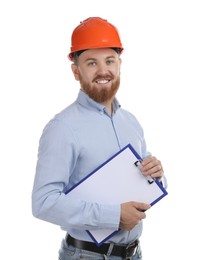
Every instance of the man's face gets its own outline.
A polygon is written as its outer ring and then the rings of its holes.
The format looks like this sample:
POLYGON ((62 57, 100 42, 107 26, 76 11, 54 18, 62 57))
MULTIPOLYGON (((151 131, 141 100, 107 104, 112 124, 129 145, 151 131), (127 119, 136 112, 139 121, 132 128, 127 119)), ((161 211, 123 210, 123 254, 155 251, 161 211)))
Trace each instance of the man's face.
POLYGON ((106 48, 108 49, 93 49, 84 51, 79 57, 77 65, 72 64, 72 69, 75 76, 75 79, 80 81, 81 87, 84 91, 90 97, 97 102, 100 103, 111 101, 114 97, 119 87, 120 83, 120 67, 121 61, 118 54, 112 49, 106 48))

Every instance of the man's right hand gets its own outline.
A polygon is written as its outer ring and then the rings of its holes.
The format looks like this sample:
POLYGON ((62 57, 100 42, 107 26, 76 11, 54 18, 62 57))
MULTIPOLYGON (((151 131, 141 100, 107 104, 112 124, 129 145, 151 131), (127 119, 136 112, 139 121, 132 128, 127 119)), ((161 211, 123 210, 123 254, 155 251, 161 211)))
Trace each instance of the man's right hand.
POLYGON ((127 231, 129 231, 133 229, 140 221, 146 217, 145 213, 143 212, 152 207, 148 204, 137 202, 135 202, 131 201, 133 202, 129 202, 123 203, 121 205, 121 212, 120 225, 120 229, 127 231))

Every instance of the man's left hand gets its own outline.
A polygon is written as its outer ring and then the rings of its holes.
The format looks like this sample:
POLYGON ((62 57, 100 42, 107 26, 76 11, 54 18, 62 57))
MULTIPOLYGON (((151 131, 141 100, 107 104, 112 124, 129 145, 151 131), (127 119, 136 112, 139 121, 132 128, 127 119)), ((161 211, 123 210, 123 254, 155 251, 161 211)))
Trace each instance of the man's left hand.
POLYGON ((153 178, 156 178, 160 180, 164 174, 163 168, 161 162, 154 156, 149 156, 142 160, 142 166, 141 170, 142 172, 145 176, 149 175, 153 178))

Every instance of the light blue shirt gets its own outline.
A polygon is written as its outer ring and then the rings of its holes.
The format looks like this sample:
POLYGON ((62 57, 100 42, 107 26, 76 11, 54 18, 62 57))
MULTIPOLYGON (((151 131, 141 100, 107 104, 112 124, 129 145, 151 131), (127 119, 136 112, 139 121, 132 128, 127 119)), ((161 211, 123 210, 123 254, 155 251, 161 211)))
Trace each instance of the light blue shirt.
MULTIPOLYGON (((58 114, 48 123, 44 129, 40 139, 36 172, 32 196, 32 211, 34 216, 38 218, 58 225, 72 236, 82 240, 91 241, 91 239, 85 230, 106 229, 118 230, 120 221, 120 204, 112 205, 92 203, 80 199, 74 200, 67 199, 65 192, 87 175, 125 146, 130 143, 142 158, 151 154, 147 152, 142 128, 136 118, 129 112, 121 108, 116 98, 113 100, 113 113, 110 117, 105 107, 101 104, 97 103, 90 98, 82 91, 80 91, 77 100, 58 114)), ((126 244, 140 237, 142 230, 142 222, 129 232, 125 231, 120 231, 106 242, 122 243, 126 244)), ((102 193, 102 187, 100 189, 102 193)))

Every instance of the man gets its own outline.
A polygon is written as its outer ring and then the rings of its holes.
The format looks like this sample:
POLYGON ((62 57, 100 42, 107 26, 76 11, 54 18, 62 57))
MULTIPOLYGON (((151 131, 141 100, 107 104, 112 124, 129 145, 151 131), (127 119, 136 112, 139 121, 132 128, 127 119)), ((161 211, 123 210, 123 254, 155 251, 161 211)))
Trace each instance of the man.
POLYGON ((71 66, 75 79, 79 81, 81 89, 75 102, 54 117, 46 126, 40 140, 36 173, 32 195, 32 207, 34 216, 43 220, 59 225, 67 233, 59 251, 59 259, 63 260, 70 259, 132 259, 137 260, 142 259, 139 238, 142 232, 142 220, 146 217, 145 212, 151 206, 140 202, 132 201, 114 205, 91 203, 80 198, 73 200, 68 199, 65 193, 88 174, 124 147, 130 143, 143 159, 142 166, 143 175, 149 175, 162 181, 163 171, 161 163, 147 151, 142 128, 136 118, 129 112, 121 108, 119 103, 115 96, 118 90, 120 83, 121 54, 123 49, 117 29, 106 20, 98 17, 92 17, 85 20, 73 30, 71 51, 68 58, 73 62, 71 66), (104 229, 121 230, 98 248, 85 230, 90 230, 104 229))

